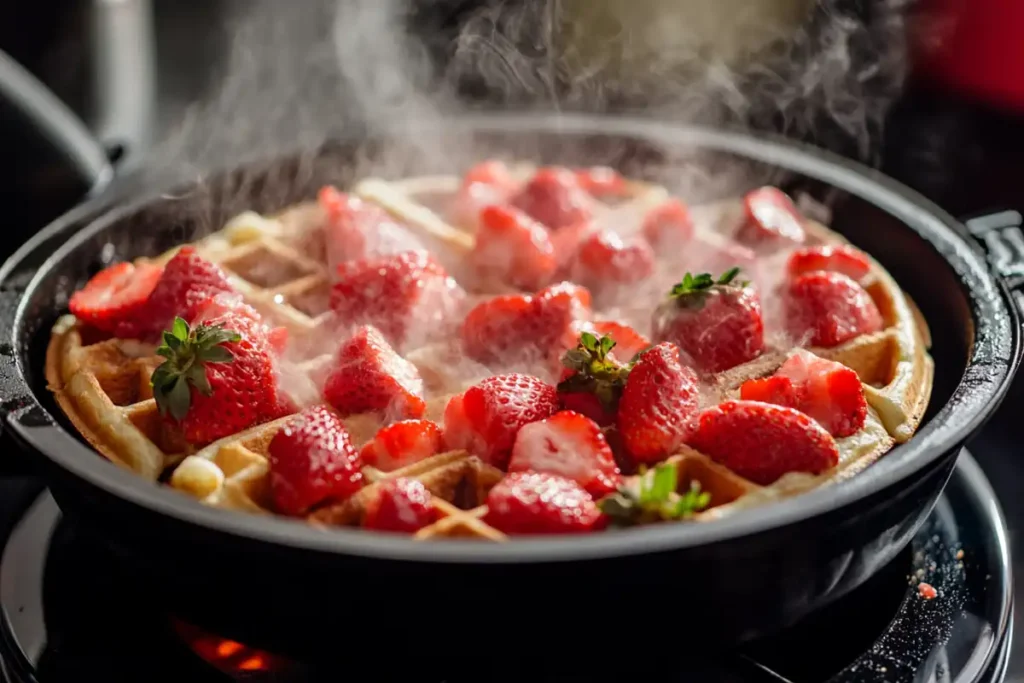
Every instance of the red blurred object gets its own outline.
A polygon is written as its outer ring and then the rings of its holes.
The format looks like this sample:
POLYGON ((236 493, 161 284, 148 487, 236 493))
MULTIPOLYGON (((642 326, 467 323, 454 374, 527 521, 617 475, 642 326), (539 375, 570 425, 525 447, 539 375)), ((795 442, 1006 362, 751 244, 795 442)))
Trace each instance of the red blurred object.
POLYGON ((915 23, 914 41, 917 73, 922 77, 935 84, 1001 107, 1008 107, 1024 113, 1024 0, 924 0, 921 7, 926 11, 922 21, 915 23))
POLYGON ((268 652, 249 647, 241 643, 215 635, 184 621, 173 619, 172 624, 175 631, 188 647, 207 663, 232 676, 250 678, 260 674, 270 676, 287 668, 288 660, 268 652))

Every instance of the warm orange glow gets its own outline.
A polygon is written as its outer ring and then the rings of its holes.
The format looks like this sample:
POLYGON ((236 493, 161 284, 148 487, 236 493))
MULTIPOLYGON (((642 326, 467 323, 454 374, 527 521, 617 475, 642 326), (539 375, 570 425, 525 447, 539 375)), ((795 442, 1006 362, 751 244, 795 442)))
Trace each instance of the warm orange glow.
POLYGON ((265 671, 276 670, 286 665, 284 660, 272 654, 249 647, 239 642, 214 635, 187 623, 175 620, 174 627, 178 634, 195 653, 208 663, 227 673, 265 671))

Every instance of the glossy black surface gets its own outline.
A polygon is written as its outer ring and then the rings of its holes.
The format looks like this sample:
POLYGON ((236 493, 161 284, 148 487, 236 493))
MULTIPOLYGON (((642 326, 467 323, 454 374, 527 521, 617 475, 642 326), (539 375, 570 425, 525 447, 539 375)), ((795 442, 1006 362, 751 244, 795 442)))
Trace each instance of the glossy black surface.
MULTIPOLYGON (((325 534, 300 523, 225 513, 203 507, 107 464, 49 417, 58 414, 42 383, 42 354, 55 313, 75 286, 109 259, 155 253, 192 238, 243 209, 270 211, 310 195, 323 181, 346 182, 353 151, 343 145, 302 161, 274 162, 266 169, 215 177, 191 191, 114 210, 53 248, 31 249, 18 270, 38 271, 25 290, 10 337, 15 358, 0 356, 10 433, 42 455, 54 495, 63 507, 104 530, 105 540, 121 557, 165 586, 162 594, 190 618, 213 624, 230 636, 259 644, 258 619, 268 609, 294 625, 288 649, 299 653, 331 645, 334 635, 312 627, 311 616, 355 609, 382 629, 405 600, 392 587, 413 580, 444 597, 445 609, 431 617, 434 627, 418 644, 429 653, 479 605, 479 599, 500 585, 509 604, 544 604, 554 599, 571 611, 590 611, 595 602, 617 604, 635 599, 637 575, 645 577, 645 592, 680 594, 701 622, 682 621, 671 630, 653 629, 647 640, 731 643, 782 628, 861 584, 905 547, 943 487, 961 443, 986 419, 1005 389, 1019 358, 1019 328, 1007 294, 989 274, 978 252, 960 236, 962 228, 924 200, 871 173, 829 157, 739 135, 613 120, 488 117, 453 126, 462 142, 473 139, 477 158, 500 152, 565 163, 613 165, 628 173, 657 170, 667 155, 698 155, 702 164, 748 162, 753 178, 783 179, 827 199, 837 214, 836 227, 878 257, 919 303, 933 330, 936 377, 928 422, 912 440, 851 481, 724 520, 698 525, 674 525, 553 542, 524 540, 505 545, 443 542, 427 545, 344 529, 325 534), (358 595, 340 577, 361 577, 358 595), (744 611, 722 611, 721 604, 744 604, 744 611), (263 589, 270 581, 286 588, 267 594, 263 589)), ((437 157, 418 145, 391 145, 388 170, 398 175, 436 169, 437 157)), ((588 633, 567 633, 560 621, 538 620, 533 635, 590 642, 588 633)), ((471 630, 460 637, 467 646, 483 648, 511 626, 500 621, 487 631, 471 630)), ((8 297, 21 296, 20 287, 9 287, 8 297)))
MULTIPOLYGON (((659 679, 746 683, 764 681, 859 683, 935 680, 962 683, 1000 681, 1010 634, 1011 595, 1008 568, 1009 558, 1004 522, 986 481, 970 455, 965 455, 935 508, 908 548, 854 593, 776 637, 710 657, 690 653, 669 663, 658 657, 645 664, 627 657, 610 662, 564 655, 557 647, 548 650, 549 666, 531 671, 531 680, 566 679, 552 673, 564 667, 582 679, 607 680, 620 676, 625 668, 658 674, 659 679), (921 600, 916 586, 923 579, 941 592, 934 601, 921 600)), ((230 678, 186 648, 163 603, 154 601, 160 591, 152 578, 116 561, 87 527, 61 518, 51 499, 44 495, 23 515, 12 515, 18 522, 0 560, 0 657, 11 682, 53 683, 78 680, 83 671, 102 672, 105 680, 190 681, 224 681, 230 678)), ((517 670, 505 647, 477 657, 460 649, 458 655, 407 661, 420 680, 470 681, 512 680, 517 670)), ((246 675, 244 681, 344 681, 354 666, 349 653, 338 646, 304 661, 264 656, 272 671, 246 675)), ((411 628, 389 630, 387 646, 403 650, 403 639, 420 637, 415 600, 404 612, 411 628)), ((268 645, 278 641, 282 628, 273 614, 259 620, 268 645)), ((366 626, 361 619, 346 619, 331 629, 337 641, 348 643, 347 632, 366 626)), ((396 679, 406 672, 400 661, 374 667, 379 679, 396 679)), ((250 659, 254 653, 226 657, 223 667, 250 659)), ((495 613, 507 603, 491 598, 495 613)), ((369 649, 361 655, 372 660, 369 649)))

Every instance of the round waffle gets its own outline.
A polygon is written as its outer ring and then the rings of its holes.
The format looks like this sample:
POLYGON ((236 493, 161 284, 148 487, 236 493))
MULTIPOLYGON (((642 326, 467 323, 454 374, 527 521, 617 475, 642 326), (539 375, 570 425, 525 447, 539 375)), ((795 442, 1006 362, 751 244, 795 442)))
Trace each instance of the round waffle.
MULTIPOLYGON (((165 479, 169 485, 212 506, 255 513, 270 513, 267 447, 286 418, 256 426, 196 450, 164 428, 150 386, 151 373, 161 361, 154 346, 123 339, 90 339, 90 331, 68 314, 55 324, 46 359, 46 377, 58 403, 74 426, 102 455, 152 481, 165 479)), ((850 478, 914 433, 928 404, 933 374, 927 326, 887 271, 874 261, 863 283, 882 316, 885 329, 830 348, 811 348, 807 351, 851 367, 860 377, 869 408, 866 423, 853 435, 837 439, 839 465, 818 476, 791 472, 768 486, 757 485, 686 446, 668 460, 676 464, 680 491, 697 481, 710 496, 710 504, 692 520, 713 519, 742 508, 850 478)), ((317 245, 319 213, 315 204, 295 206, 271 218, 248 213, 235 217, 221 230, 193 244, 200 255, 223 268, 235 289, 271 324, 287 327, 292 338, 315 340, 329 320, 329 271, 322 245, 317 245)), ((364 467, 364 488, 347 500, 319 507, 307 516, 311 523, 326 526, 359 524, 367 505, 383 482, 396 477, 418 478, 432 494, 439 520, 416 533, 415 538, 468 537, 502 540, 507 536, 485 523, 487 493, 505 474, 468 452, 452 450, 389 473, 364 467)), ((418 177, 399 181, 364 179, 351 192, 381 207, 421 236, 426 247, 458 260, 473 248, 474 233, 447 222, 445 208, 460 189, 460 177, 418 177)), ((448 398, 471 384, 442 345, 405 352, 432 389, 425 417, 440 422, 448 398)), ((770 375, 786 360, 788 350, 769 348, 757 359, 719 374, 701 400, 705 406, 736 396, 743 381, 770 375)), ((670 196, 663 187, 627 181, 624 195, 613 205, 594 201, 598 219, 644 213, 670 196)), ((696 240, 715 246, 729 241, 716 229, 741 209, 737 201, 694 209, 696 240)), ((373 414, 344 418, 356 448, 372 439, 381 424, 373 414)), ((810 219, 804 224, 810 244, 841 244, 844 238, 810 219)), ((309 375, 332 360, 329 350, 311 347, 301 367, 309 375)), ((149 260, 164 263, 174 251, 149 260)), ((515 172, 524 177, 532 171, 524 165, 515 172)))

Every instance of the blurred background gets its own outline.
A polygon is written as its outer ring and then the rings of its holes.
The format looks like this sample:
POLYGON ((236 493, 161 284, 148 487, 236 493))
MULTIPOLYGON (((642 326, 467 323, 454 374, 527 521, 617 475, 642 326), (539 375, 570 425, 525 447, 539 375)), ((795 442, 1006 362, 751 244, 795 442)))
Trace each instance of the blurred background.
MULTIPOLYGON (((961 217, 1001 209, 1024 209, 1024 2, 1017 0, 279 0, 38 0, 2 3, 0 10, 0 148, 6 156, 0 183, 5 216, 4 256, 40 227, 110 183, 128 183, 154 172, 191 175, 251 155, 265 156, 375 125, 384 117, 435 115, 451 109, 496 107, 624 112, 689 123, 736 126, 810 142, 873 165, 961 217)), ((1024 523, 1024 486, 1019 475, 1020 432, 1013 423, 1024 403, 1021 381, 972 449, 997 489, 1016 541, 1024 523)), ((1023 652, 1011 661, 1011 674, 1024 677, 1023 652)), ((1024 560, 1018 560, 1015 574, 1024 578, 1024 560)))

